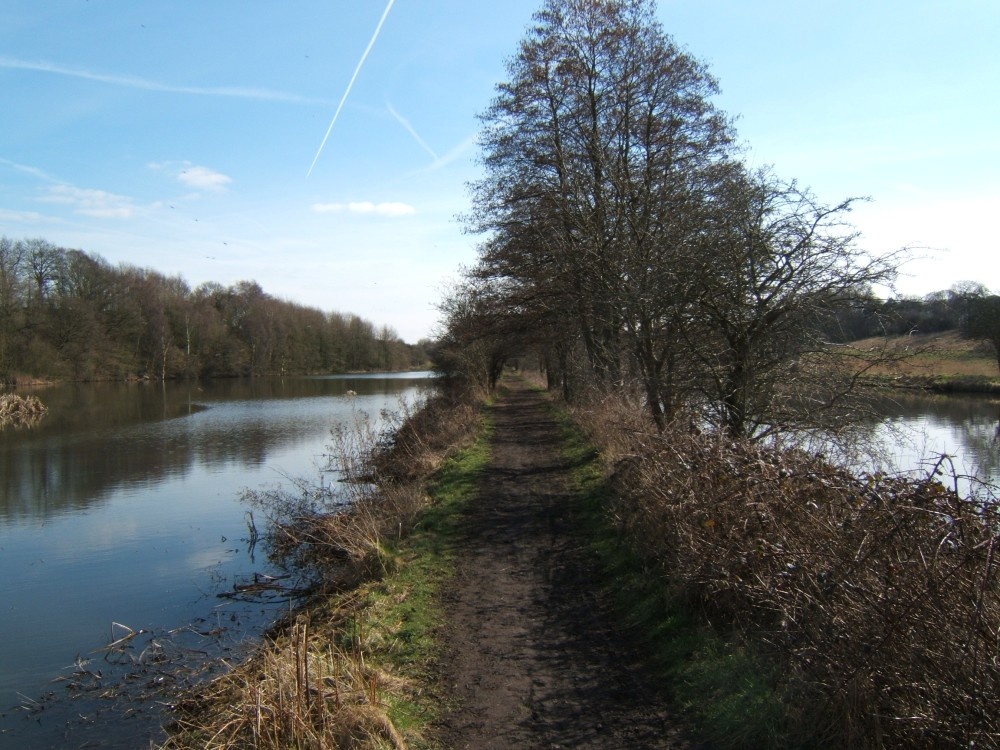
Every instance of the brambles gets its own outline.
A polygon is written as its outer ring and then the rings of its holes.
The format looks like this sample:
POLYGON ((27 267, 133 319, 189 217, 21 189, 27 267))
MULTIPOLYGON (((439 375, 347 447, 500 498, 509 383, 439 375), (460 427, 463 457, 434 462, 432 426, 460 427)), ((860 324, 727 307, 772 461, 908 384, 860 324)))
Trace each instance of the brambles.
POLYGON ((786 451, 675 426, 660 434, 635 429, 619 430, 606 421, 591 434, 615 434, 617 516, 626 535, 658 569, 667 590, 759 650, 778 666, 776 691, 787 702, 790 737, 848 747, 1000 747, 1000 718, 994 704, 1000 689, 1000 513, 995 500, 966 500, 940 483, 934 473, 919 481, 881 474, 858 477, 804 452, 786 451))

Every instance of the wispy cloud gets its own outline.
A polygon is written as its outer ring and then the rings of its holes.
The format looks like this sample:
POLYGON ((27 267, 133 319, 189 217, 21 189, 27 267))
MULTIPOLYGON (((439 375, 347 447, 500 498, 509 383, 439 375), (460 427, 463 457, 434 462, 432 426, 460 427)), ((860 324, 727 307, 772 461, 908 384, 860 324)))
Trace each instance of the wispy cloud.
POLYGON ((61 181, 38 168, 22 164, 0 157, 0 163, 22 173, 27 174, 44 181, 56 183, 61 181))
POLYGON ((36 223, 44 221, 48 218, 36 212, 26 211, 16 211, 0 209, 0 222, 25 223, 36 223))
POLYGON ((436 161, 439 159, 437 154, 416 131, 408 120, 404 117, 387 101, 386 105, 390 114, 405 128, 419 145, 436 161))
POLYGON ((380 203, 364 202, 349 202, 347 203, 318 203, 311 206, 312 210, 317 213, 346 213, 366 215, 376 215, 386 217, 402 217, 416 214, 417 210, 411 205, 400 202, 384 202, 380 203))
POLYGON ((293 93, 260 88, 246 87, 217 86, 211 87, 170 84, 135 76, 123 74, 106 73, 71 67, 47 61, 37 61, 25 60, 0 55, 0 68, 24 70, 71 77, 122 87, 158 92, 235 98, 303 104, 330 104, 327 100, 303 96, 293 93))
POLYGON ((343 95, 336 109, 332 119, 306 175, 307 180, 310 175, 323 150, 332 130, 360 72, 370 52, 376 41, 395 0, 389 0, 387 5, 366 48, 363 53, 355 69, 343 95))
POLYGON ((66 184, 57 184, 49 187, 47 193, 40 198, 42 202, 68 205, 73 207, 74 213, 97 218, 131 218, 135 211, 135 207, 130 198, 100 190, 80 188, 66 184))

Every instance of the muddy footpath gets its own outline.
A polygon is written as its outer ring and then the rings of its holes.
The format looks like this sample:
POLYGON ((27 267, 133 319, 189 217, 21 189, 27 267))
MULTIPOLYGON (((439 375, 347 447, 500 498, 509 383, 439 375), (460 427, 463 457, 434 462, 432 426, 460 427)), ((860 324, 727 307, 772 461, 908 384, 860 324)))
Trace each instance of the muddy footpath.
POLYGON ((447 625, 443 634, 442 684, 458 706, 441 720, 441 742, 447 748, 671 748, 689 750, 702 747, 690 739, 644 662, 629 631, 616 617, 597 584, 594 563, 577 531, 578 499, 573 492, 572 467, 560 454, 560 429, 541 394, 513 380, 493 408, 492 461, 480 481, 478 496, 467 512, 458 557, 458 575, 444 597, 447 625))

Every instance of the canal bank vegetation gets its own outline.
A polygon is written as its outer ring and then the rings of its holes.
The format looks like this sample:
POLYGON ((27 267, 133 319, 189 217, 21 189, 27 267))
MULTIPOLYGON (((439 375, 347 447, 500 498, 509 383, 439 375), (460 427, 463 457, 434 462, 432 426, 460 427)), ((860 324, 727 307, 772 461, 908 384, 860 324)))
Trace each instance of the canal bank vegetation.
POLYGON ((99 256, 56 246, 42 239, 14 239, 0 236, 0 385, 46 380, 112 380, 225 377, 401 370, 425 367, 427 358, 424 346, 405 344, 391 327, 378 325, 352 314, 329 313, 273 297, 251 280, 228 286, 207 282, 192 290, 181 276, 168 277, 154 270, 123 264, 113 266, 99 256))
POLYGON ((453 558, 448 545, 457 508, 473 496, 475 478, 489 456, 480 400, 463 395, 439 393, 416 411, 403 414, 387 429, 375 429, 365 420, 335 436, 333 452, 342 480, 333 487, 323 481, 301 481, 295 490, 252 493, 249 499, 268 514, 271 523, 265 537, 271 556, 314 577, 314 594, 288 620, 278 625, 249 661, 183 697, 175 707, 166 748, 401 748, 419 746, 436 708, 444 699, 428 677, 436 650, 431 633, 440 622, 439 591, 452 573, 453 558))
MULTIPOLYGON (((570 405, 565 411, 564 451, 578 478, 575 488, 588 541, 603 573, 595 583, 618 597, 622 621, 660 671, 667 691, 714 748, 899 747, 999 747, 997 646, 1000 623, 999 519, 993 498, 973 502, 945 484, 950 468, 944 460, 920 481, 881 474, 857 477, 813 454, 696 430, 682 420, 660 430, 645 414, 640 401, 617 394, 570 405)), ((320 592, 272 635, 254 658, 180 702, 169 747, 434 747, 433 722, 448 702, 448 687, 436 683, 434 634, 441 623, 440 599, 458 562, 453 548, 462 505, 475 497, 478 476, 489 458, 487 425, 474 403, 441 398, 411 417, 389 443, 366 428, 338 437, 353 504, 342 508, 323 482, 303 483, 297 493, 261 493, 257 504, 272 509, 271 550, 315 570, 320 592)))
POLYGON ((660 431, 636 415, 636 404, 612 398, 574 408, 575 418, 599 450, 609 479, 603 511, 617 528, 616 540, 604 545, 607 559, 632 558, 631 566, 620 567, 612 587, 624 592, 623 608, 647 632, 650 655, 661 659, 674 696, 715 747, 848 747, 853 748, 1000 747, 998 639, 1000 631, 1000 515, 994 494, 977 500, 961 496, 953 486, 952 468, 944 457, 920 481, 883 474, 855 476, 814 454, 743 441, 677 424, 660 431))

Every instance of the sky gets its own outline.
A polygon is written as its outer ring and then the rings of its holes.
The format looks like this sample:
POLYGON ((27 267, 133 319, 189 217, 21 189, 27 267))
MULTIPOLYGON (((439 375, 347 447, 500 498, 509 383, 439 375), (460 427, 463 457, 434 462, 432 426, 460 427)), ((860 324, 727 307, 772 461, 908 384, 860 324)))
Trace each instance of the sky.
MULTIPOLYGON (((0 29, 0 236, 36 239, 186 279, 189 285, 255 280, 271 295, 331 312, 353 313, 393 329, 409 343, 435 334, 438 299, 476 257, 477 237, 464 232, 460 216, 469 209, 468 183, 478 177, 477 116, 487 108, 541 0, 299 0, 282 4, 262 1, 2 0, 0 29)), ((868 196, 850 215, 864 248, 875 255, 910 247, 895 293, 919 297, 969 279, 1000 293, 1000 249, 994 227, 1000 204, 1000 3, 992 0, 659 0, 658 19, 680 47, 707 64, 723 90, 713 103, 734 118, 747 161, 811 188, 823 203, 868 196)))

